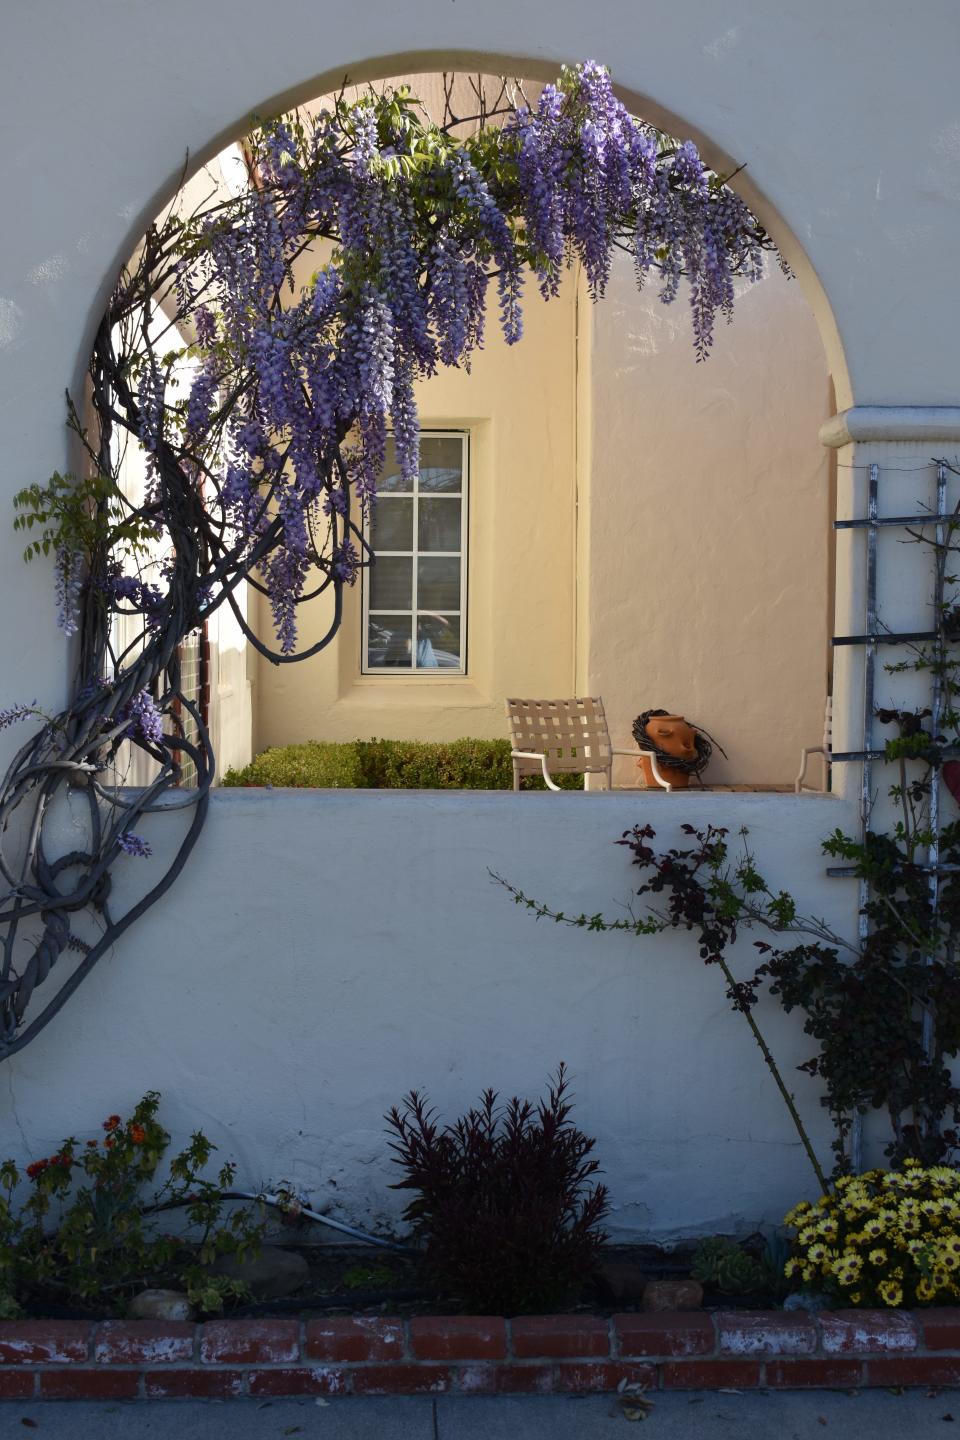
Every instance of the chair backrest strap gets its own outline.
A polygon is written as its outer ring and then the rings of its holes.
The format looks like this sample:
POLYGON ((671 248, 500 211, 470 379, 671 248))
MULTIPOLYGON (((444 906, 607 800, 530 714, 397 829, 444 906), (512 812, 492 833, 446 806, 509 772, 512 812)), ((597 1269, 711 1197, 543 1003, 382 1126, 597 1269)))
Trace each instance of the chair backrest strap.
MULTIPOLYGON (((506 699, 506 707, 512 748, 546 754, 548 767, 552 773, 587 773, 607 771, 612 763, 612 749, 603 703, 601 697, 575 697, 556 700, 506 699)), ((519 760, 520 768, 539 772, 540 761, 519 760)))

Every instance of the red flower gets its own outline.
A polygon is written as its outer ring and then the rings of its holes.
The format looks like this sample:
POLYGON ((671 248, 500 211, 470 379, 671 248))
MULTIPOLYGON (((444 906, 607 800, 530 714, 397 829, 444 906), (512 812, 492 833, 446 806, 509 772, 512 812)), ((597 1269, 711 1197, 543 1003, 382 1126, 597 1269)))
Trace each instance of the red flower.
POLYGON ((130 1126, 130 1137, 134 1144, 142 1144, 146 1137, 146 1133, 144 1127, 138 1124, 134 1124, 130 1126))
POLYGON ((114 1144, 114 1139, 111 1135, 104 1139, 104 1145, 106 1149, 111 1149, 114 1144))
POLYGON ((109 1117, 103 1124, 103 1129, 108 1132, 114 1131, 121 1124, 121 1117, 115 1114, 109 1117))
POLYGON ((52 1158, 52 1163, 66 1168, 70 1168, 72 1164, 72 1157, 66 1153, 60 1153, 52 1158))
POLYGON ((26 1172, 29 1179, 34 1180, 47 1169, 50 1163, 48 1159, 42 1159, 32 1163, 27 1167, 26 1172))
POLYGON ((91 1139, 86 1142, 87 1148, 96 1148, 99 1142, 95 1139, 91 1139))

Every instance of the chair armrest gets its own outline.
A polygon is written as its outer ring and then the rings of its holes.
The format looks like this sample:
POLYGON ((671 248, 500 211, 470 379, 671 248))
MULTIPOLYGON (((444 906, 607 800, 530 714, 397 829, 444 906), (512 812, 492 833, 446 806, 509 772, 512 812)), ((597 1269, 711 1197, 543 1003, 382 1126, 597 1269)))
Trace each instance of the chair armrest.
POLYGON ((639 750, 638 755, 644 757, 650 762, 651 770, 655 780, 659 786, 668 792, 672 792, 673 787, 671 783, 666 781, 659 769, 656 758, 655 753, 651 751, 639 750))
POLYGON ((805 774, 809 757, 814 754, 819 754, 823 755, 825 763, 829 765, 829 752, 823 744, 819 746, 804 747, 802 751, 801 767, 794 784, 794 790, 796 794, 802 793, 805 774))
POLYGON ((561 792, 561 787, 554 783, 547 767, 547 756, 541 752, 511 750, 511 758, 539 759, 541 766, 542 773, 546 784, 550 790, 559 793, 561 792))

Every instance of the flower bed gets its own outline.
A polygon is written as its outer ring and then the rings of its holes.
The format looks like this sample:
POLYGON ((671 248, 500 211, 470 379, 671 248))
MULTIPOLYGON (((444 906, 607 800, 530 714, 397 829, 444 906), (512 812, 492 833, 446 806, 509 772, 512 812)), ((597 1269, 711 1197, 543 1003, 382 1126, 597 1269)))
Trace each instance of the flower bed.
POLYGON ((0 1321, 0 1399, 115 1399, 279 1397, 310 1395, 488 1394, 610 1392, 623 1381, 658 1389, 855 1388, 866 1386, 960 1385, 960 1307, 915 1311, 837 1311, 820 1314, 765 1312, 622 1314, 607 1318, 580 1314, 509 1319, 485 1317, 335 1317, 312 1320, 216 1320, 204 1324, 141 1322, 0 1321))

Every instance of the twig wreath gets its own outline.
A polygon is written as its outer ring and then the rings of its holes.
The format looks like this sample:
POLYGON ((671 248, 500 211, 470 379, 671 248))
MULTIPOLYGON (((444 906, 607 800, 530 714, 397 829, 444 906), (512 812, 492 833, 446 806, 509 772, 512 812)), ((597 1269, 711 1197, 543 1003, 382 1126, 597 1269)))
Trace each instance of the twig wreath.
POLYGON ((644 751, 651 752, 659 767, 664 765, 691 775, 699 776, 707 766, 713 753, 713 743, 727 757, 722 747, 692 722, 687 722, 694 731, 695 756, 691 759, 675 756, 657 746, 647 733, 650 719, 670 715, 669 711, 661 709, 652 709, 641 713, 634 721, 632 733, 639 747, 644 751))
POLYGON ((413 386, 445 366, 466 366, 483 340, 488 287, 493 283, 506 342, 522 337, 521 291, 531 275, 545 300, 557 293, 564 270, 579 262, 594 300, 603 295, 615 249, 632 253, 639 285, 655 272, 667 303, 687 278, 696 356, 707 356, 717 315, 732 316, 735 276, 758 279, 772 242, 742 201, 702 162, 692 142, 677 143, 631 116, 615 97, 607 70, 591 61, 567 70, 529 106, 519 84, 504 82, 490 104, 478 85, 476 114, 456 116, 448 84, 444 118, 433 121, 406 87, 335 99, 320 112, 264 122, 245 142, 249 182, 238 196, 215 193, 187 215, 177 204, 150 228, 118 280, 97 333, 89 369, 89 405, 69 401, 69 421, 84 449, 86 474, 32 486, 17 497, 28 553, 54 555, 61 626, 79 639, 71 702, 56 716, 20 703, 0 713, 0 725, 37 715, 43 723, 14 758, 0 789, 0 945, 0 1059, 34 1039, 123 932, 168 890, 184 866, 203 826, 215 764, 209 733, 181 678, 180 645, 210 615, 227 605, 250 644, 277 665, 306 660, 330 643, 341 622, 344 590, 374 558, 364 538, 362 515, 373 504, 390 426, 405 478, 417 472, 419 431, 413 386), (153 859, 140 822, 173 806, 190 806, 193 815, 172 860, 153 859), (161 871, 135 904, 116 909, 110 879, 128 855, 161 871), (276 636, 271 643, 253 631, 236 599, 242 581, 268 598, 276 636), (324 594, 332 601, 328 628, 317 642, 297 650, 299 607, 324 594), (125 446, 146 452, 149 482, 142 500, 132 499, 119 482, 125 446), (149 757, 155 778, 138 790, 123 785, 127 745, 149 757), (318 262, 309 284, 297 290, 293 265, 310 251, 318 262), (66 815, 84 837, 65 851, 57 827, 66 815), (196 770, 195 788, 182 787, 184 756, 196 770), (194 376, 185 394, 182 375, 188 361, 194 376), (46 992, 55 968, 60 988, 46 992))

